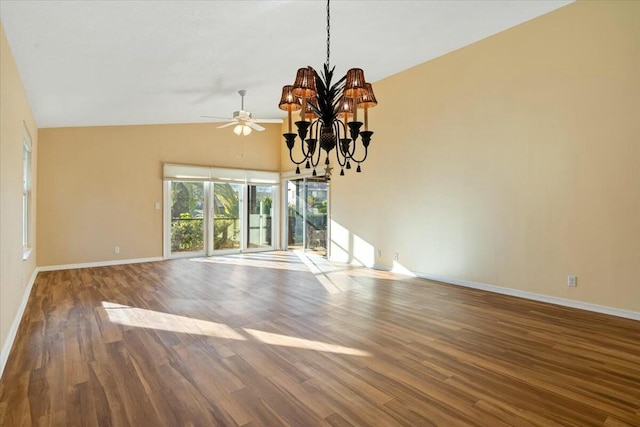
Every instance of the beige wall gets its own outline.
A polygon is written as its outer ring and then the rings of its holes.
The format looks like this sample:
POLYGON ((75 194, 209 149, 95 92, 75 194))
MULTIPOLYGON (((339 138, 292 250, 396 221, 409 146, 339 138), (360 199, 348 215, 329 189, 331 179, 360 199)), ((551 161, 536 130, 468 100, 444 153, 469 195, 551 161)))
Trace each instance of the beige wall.
POLYGON ((22 177, 23 139, 27 131, 32 138, 32 167, 34 182, 32 189, 32 212, 35 213, 36 191, 35 183, 37 155, 37 127, 30 107, 13 57, 2 26, 0 24, 0 349, 4 350, 9 341, 10 330, 19 308, 28 283, 35 269, 36 256, 35 245, 35 229, 32 225, 31 245, 33 250, 28 259, 23 261, 22 230, 22 177))
POLYGON ((162 210, 155 210, 155 202, 162 202, 162 163, 174 163, 278 171, 280 166, 279 124, 265 125, 268 130, 253 133, 246 137, 236 137, 230 128, 216 129, 216 124, 172 125, 64 128, 40 129, 38 224, 38 266, 45 266, 155 257, 162 256, 162 210), (113 253, 114 246, 119 246, 121 251, 118 255, 113 253))
POLYGON ((333 256, 339 260, 349 255, 384 267, 393 265, 393 252, 398 252, 400 265, 416 272, 493 285, 640 312, 640 2, 624 1, 580 1, 460 50, 374 84, 379 105, 369 113, 375 135, 363 174, 332 179, 334 233, 333 256), (578 288, 567 288, 567 274, 578 275, 578 288), (376 248, 382 251, 380 259, 374 256, 376 248))
POLYGON ((280 154, 280 172, 285 172, 295 168, 293 164, 290 161, 289 157, 288 150, 284 141, 284 137, 281 135, 288 132, 288 121, 285 116, 284 122, 281 126, 279 132, 280 154))

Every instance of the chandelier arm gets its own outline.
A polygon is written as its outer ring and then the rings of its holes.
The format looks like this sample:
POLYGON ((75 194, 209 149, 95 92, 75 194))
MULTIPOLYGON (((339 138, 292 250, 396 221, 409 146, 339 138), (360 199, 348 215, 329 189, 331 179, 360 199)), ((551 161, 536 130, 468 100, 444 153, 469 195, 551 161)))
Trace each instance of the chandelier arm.
MULTIPOLYGON (((339 122, 338 128, 339 132, 341 129, 342 133, 338 132, 338 137, 340 140, 340 137, 345 138, 347 137, 347 130, 346 126, 343 122, 338 119, 337 120, 338 124, 339 122)), ((337 117, 339 117, 338 114, 337 117)))
MULTIPOLYGON (((342 150, 344 155, 347 160, 349 160, 353 159, 353 156, 355 153, 357 141, 356 139, 352 140, 353 144, 349 144, 349 146, 347 150, 342 150)), ((346 134, 345 137, 346 139, 346 134)))
MULTIPOLYGON (((315 168, 319 162, 319 152, 322 152, 318 145, 318 125, 317 120, 313 120, 309 126, 308 133, 308 137, 306 141, 309 146, 309 149, 305 150, 303 154, 305 155, 305 160, 307 164, 306 168, 315 168), (314 160, 315 156, 318 156, 318 160, 314 160)), ((303 145, 304 148, 304 142, 303 145)))
POLYGON ((366 159, 368 155, 368 149, 369 148, 365 147, 365 152, 363 158, 359 160, 355 158, 352 157, 352 160, 357 163, 359 164, 364 162, 366 159))
POLYGON ((310 165, 315 169, 316 166, 319 161, 314 161, 314 156, 316 156, 317 152, 322 151, 319 149, 317 141, 319 141, 318 132, 318 125, 317 120, 312 120, 309 130, 309 138, 312 138, 316 140, 316 143, 314 152, 308 152, 308 160, 310 161, 310 165))
MULTIPOLYGON (((300 140, 300 150, 304 158, 300 161, 296 161, 293 156, 293 144, 289 149, 290 161, 298 166, 304 162, 309 160, 311 156, 309 151, 305 149, 305 141, 301 139, 300 140)), ((297 136, 294 134, 288 134, 290 135, 297 136)), ((295 137, 293 140, 295 145, 295 137)))
MULTIPOLYGON (((336 147, 336 151, 341 151, 339 152, 343 155, 345 154, 345 152, 342 148, 342 143, 340 142, 347 138, 347 128, 344 123, 340 120, 336 120, 336 124, 335 125, 336 129, 337 141, 335 141, 339 143, 336 147), (342 130, 342 137, 340 137, 340 130, 342 130)), ((344 156, 346 158, 349 156, 344 156)))
POLYGON ((355 144, 356 146, 355 142, 354 145, 353 150, 350 156, 350 159, 359 164, 364 162, 366 160, 368 153, 368 146, 363 144, 364 148, 364 154, 363 158, 359 160, 354 157, 355 151, 355 144))
POLYGON ((365 161, 367 157, 368 153, 368 146, 373 132, 365 131, 360 134, 361 138, 361 142, 365 150, 363 158, 359 160, 355 156, 357 148, 358 138, 353 139, 353 145, 350 145, 348 150, 342 150, 342 146, 340 147, 343 155, 347 160, 351 160, 359 164, 365 161))
POLYGON ((307 160, 307 157, 303 158, 304 159, 299 162, 298 162, 295 160, 294 160, 292 152, 294 150, 289 150, 290 158, 291 162, 298 166, 303 163, 307 160))
POLYGON ((301 142, 300 146, 301 148, 301 152, 304 158, 305 159, 301 161, 303 162, 309 159, 311 154, 310 151, 305 149, 305 141, 301 139, 300 142, 301 142))
POLYGON ((309 160, 313 164, 313 156, 318 149, 317 143, 318 139, 318 128, 317 119, 310 122, 308 134, 308 140, 312 138, 316 140, 315 147, 314 151, 304 149, 304 140, 301 145, 303 150, 303 155, 305 156, 305 160, 309 160), (314 128, 315 130, 315 136, 314 133, 314 128))
POLYGON ((338 149, 340 138, 340 126, 342 125, 342 121, 337 117, 335 118, 332 124, 333 132, 334 130, 335 142, 336 144, 335 149, 338 149))
POLYGON ((342 153, 340 149, 336 149, 336 158, 339 166, 342 168, 345 166, 348 159, 344 156, 343 155, 341 160, 341 155, 342 153))
POLYGON ((315 119, 312 123, 310 127, 310 134, 314 133, 315 131, 315 136, 314 134, 315 139, 318 139, 319 137, 318 133, 319 133, 320 124, 318 119, 315 119))
POLYGON ((349 161, 353 158, 350 155, 350 153, 346 152, 345 151, 341 149, 340 152, 344 159, 344 163, 347 164, 345 163, 349 161))
POLYGON ((314 170, 320 163, 320 161, 323 149, 322 151, 322 149, 318 147, 315 154, 317 156, 314 161, 313 157, 311 160, 311 164, 313 167, 314 170))
POLYGON ((347 137, 346 136, 346 131, 343 123, 339 120, 335 120, 333 124, 334 129, 336 133, 336 145, 335 149, 336 153, 336 158, 339 165, 342 169, 345 166, 348 160, 347 156, 345 156, 342 147, 342 138, 340 138, 340 128, 342 125, 343 131, 343 136, 347 137))
POLYGON ((317 119, 312 121, 310 128, 309 136, 314 138, 316 141, 315 150, 313 153, 309 152, 308 155, 308 159, 310 160, 311 164, 315 169, 319 161, 319 156, 318 160, 314 162, 314 155, 315 155, 322 151, 319 145, 319 123, 317 119))
MULTIPOLYGON (((344 162, 346 165, 346 162, 353 159, 353 154, 355 153, 355 149, 356 141, 350 141, 348 146, 343 147, 343 144, 339 144, 339 150, 342 155, 345 158, 344 162), (351 147, 351 142, 353 142, 353 147, 351 147)), ((345 127, 345 138, 343 139, 349 139, 351 138, 347 138, 346 129, 345 127)))

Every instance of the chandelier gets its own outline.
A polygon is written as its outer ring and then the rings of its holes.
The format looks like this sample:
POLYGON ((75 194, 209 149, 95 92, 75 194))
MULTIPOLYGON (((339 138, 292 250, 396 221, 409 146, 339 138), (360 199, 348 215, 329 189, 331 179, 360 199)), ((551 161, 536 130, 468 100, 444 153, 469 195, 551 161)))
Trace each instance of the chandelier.
POLYGON ((324 163, 326 178, 330 175, 329 153, 335 148, 336 158, 341 170, 340 175, 344 175, 344 169, 351 169, 354 162, 357 166, 356 172, 361 172, 361 165, 366 159, 373 132, 368 128, 368 109, 378 105, 371 84, 365 81, 363 69, 352 68, 336 82, 332 83, 335 67, 330 67, 330 1, 327 0, 327 56, 323 71, 320 75, 310 66, 298 69, 294 84, 283 86, 279 108, 288 112, 288 133, 283 134, 292 161, 296 166, 296 174, 300 174, 300 165, 304 163, 307 169, 313 168, 312 176, 317 176, 316 169, 321 159, 322 150, 326 152, 324 163), (294 148, 296 144, 296 137, 299 137, 302 160, 298 161, 294 158, 294 148), (292 111, 300 111, 300 120, 295 122, 297 133, 292 132, 292 111), (364 110, 364 130, 361 130, 363 123, 358 120, 358 109, 364 110), (364 150, 356 150, 359 140, 364 150))

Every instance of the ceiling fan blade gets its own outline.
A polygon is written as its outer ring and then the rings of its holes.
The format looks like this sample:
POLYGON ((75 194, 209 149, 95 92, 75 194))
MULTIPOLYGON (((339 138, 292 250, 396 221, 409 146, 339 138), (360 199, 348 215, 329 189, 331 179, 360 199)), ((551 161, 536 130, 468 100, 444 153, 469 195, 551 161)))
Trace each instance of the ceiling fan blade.
POLYGON ((252 121, 246 121, 245 124, 251 128, 257 131, 262 131, 266 129, 252 121))
POLYGON ((231 117, 227 117, 207 116, 200 116, 200 117, 208 119, 209 122, 225 122, 235 120, 235 119, 231 117))
POLYGON ((253 120, 257 123, 283 123, 283 119, 255 119, 253 120))
POLYGON ((225 124, 217 127, 217 128, 221 129, 219 128, 224 128, 235 125, 239 122, 236 121, 232 121, 230 122, 225 124))

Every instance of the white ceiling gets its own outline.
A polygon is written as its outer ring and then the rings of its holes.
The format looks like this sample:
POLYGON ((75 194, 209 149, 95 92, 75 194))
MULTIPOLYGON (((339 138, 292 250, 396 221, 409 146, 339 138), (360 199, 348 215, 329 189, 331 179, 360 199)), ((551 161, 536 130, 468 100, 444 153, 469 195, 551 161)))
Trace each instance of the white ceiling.
MULTIPOLYGON (((39 127, 207 122, 200 115, 229 116, 241 106, 237 89, 248 89, 244 107, 257 118, 277 118, 285 116, 277 107, 282 86, 292 83, 297 68, 308 65, 320 69, 326 58, 326 4, 325 0, 301 1, 66 1, 0 0, 0 17, 39 127)), ((564 0, 544 1, 467 0, 447 1, 366 1, 334 0, 331 4, 331 63, 341 75, 350 67, 364 68, 367 81, 376 81, 494 34, 570 3, 564 0)))

